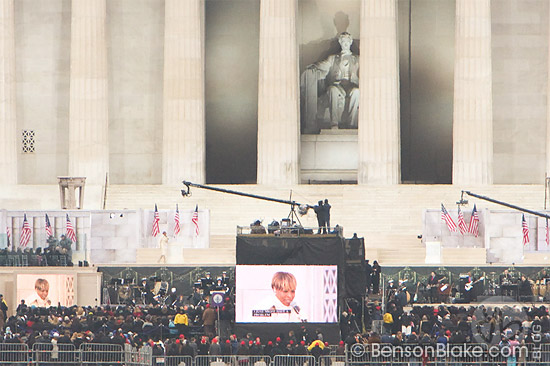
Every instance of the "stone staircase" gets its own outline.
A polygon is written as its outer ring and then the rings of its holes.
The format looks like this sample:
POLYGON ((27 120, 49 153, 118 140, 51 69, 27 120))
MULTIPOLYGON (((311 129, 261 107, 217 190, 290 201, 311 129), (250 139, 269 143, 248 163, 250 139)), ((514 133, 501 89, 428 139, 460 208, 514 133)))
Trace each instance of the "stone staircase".
MULTIPOLYGON (((344 227, 346 237, 351 237, 355 233, 365 238, 367 259, 378 260, 382 265, 424 264, 425 248, 417 236, 422 234, 422 216, 426 208, 438 209, 443 202, 448 209, 456 208, 455 203, 460 199, 461 187, 450 185, 410 185, 388 186, 328 185, 305 185, 276 187, 255 185, 218 186, 219 187, 281 199, 289 199, 290 190, 294 201, 315 205, 318 200, 327 198, 331 204, 331 226, 338 224, 344 227)), ((262 219, 265 225, 273 219, 279 220, 289 214, 288 205, 195 188, 191 188, 192 197, 183 198, 180 192, 183 186, 144 185, 111 185, 108 190, 107 209, 127 209, 150 208, 157 202, 159 209, 173 209, 177 202, 181 208, 191 209, 197 205, 210 210, 210 249, 184 249, 184 264, 227 264, 234 263, 236 225, 246 226, 257 219, 262 219)), ((544 186, 540 185, 495 185, 480 187, 464 187, 475 193, 535 210, 541 210, 544 206, 544 186)), ((466 248, 454 249, 444 248, 442 252, 443 262, 449 264, 481 264, 485 255, 484 249, 466 248)), ((471 210, 475 202, 479 208, 504 209, 504 207, 471 197, 466 197, 471 203, 465 210, 471 210)), ((305 227, 314 227, 318 224, 311 209, 306 216, 299 218, 305 227)))

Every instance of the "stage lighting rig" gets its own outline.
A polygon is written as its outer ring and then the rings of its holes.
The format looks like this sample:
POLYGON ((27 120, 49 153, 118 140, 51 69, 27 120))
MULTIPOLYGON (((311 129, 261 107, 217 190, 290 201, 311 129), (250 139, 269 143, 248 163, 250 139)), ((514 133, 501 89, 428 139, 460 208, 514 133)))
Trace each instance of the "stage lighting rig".
POLYGON ((460 206, 460 205, 464 206, 468 205, 468 200, 464 199, 464 195, 465 191, 462 191, 461 193, 461 197, 459 201, 456 202, 456 204, 460 206))

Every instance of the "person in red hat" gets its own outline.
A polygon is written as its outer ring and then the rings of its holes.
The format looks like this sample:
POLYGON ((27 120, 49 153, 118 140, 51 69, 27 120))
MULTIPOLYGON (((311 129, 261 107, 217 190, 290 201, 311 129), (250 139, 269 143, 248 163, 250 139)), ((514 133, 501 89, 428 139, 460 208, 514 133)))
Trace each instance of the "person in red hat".
POLYGON ((216 312, 212 307, 211 309, 210 304, 206 304, 206 308, 203 313, 202 317, 204 328, 204 333, 210 337, 213 337, 215 333, 215 323, 217 316, 216 312))
POLYGON ((272 341, 268 341, 267 345, 264 347, 263 352, 264 355, 269 355, 269 357, 272 353, 273 347, 273 343, 272 341))
POLYGON ((295 355, 306 355, 308 354, 307 350, 305 346, 306 342, 302 340, 296 345, 295 350, 295 355))
POLYGON ((247 342, 243 340, 242 342, 241 340, 239 347, 237 351, 237 355, 248 355, 249 353, 249 348, 247 342))
POLYGON ((211 344, 210 343, 209 355, 214 356, 220 355, 222 354, 221 349, 221 347, 218 342, 218 338, 216 336, 214 339, 213 337, 211 344))
POLYGON ((228 339, 227 338, 224 342, 220 342, 221 349, 222 355, 231 355, 232 353, 231 341, 228 339))
POLYGON ((342 356, 345 355, 345 345, 344 341, 341 340, 338 345, 338 347, 336 351, 336 355, 342 356))

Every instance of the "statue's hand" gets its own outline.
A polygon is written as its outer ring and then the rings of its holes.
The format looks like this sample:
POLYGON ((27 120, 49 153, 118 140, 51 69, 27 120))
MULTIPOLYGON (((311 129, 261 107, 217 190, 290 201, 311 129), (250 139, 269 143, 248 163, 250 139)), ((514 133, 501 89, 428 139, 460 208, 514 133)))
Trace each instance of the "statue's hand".
POLYGON ((312 64, 306 67, 308 68, 305 69, 310 70, 317 70, 317 68, 315 64, 312 64))

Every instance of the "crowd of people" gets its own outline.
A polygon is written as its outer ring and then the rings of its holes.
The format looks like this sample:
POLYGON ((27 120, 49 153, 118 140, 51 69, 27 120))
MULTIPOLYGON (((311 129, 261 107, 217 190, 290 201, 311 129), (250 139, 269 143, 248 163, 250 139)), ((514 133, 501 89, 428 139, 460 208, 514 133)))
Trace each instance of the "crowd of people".
POLYGON ((417 344, 421 345, 479 343, 499 345, 517 341, 518 345, 533 343, 535 330, 541 335, 543 343, 550 343, 550 316, 546 307, 502 305, 502 307, 445 305, 404 307, 397 301, 392 300, 383 308, 380 303, 375 302, 369 312, 369 322, 361 323, 351 308, 343 311, 340 317, 341 342, 331 346, 323 340, 323 335, 319 329, 314 332, 303 324, 297 329, 270 339, 262 339, 250 333, 240 338, 233 334, 234 302, 229 290, 221 308, 215 308, 205 301, 204 291, 198 285, 190 296, 184 297, 184 301, 168 305, 159 303, 142 305, 47 307, 29 306, 22 300, 12 316, 7 317, 8 309, 6 303, 0 295, 0 334, 3 343, 16 344, 27 344, 30 348, 36 343, 72 344, 77 349, 83 344, 93 344, 130 345, 137 348, 145 346, 151 347, 153 355, 184 356, 211 355, 312 355, 317 357, 331 353, 345 355, 346 343, 348 348, 357 343, 369 344, 378 343, 394 346, 417 344))
POLYGON ((61 235, 60 239, 50 236, 47 241, 47 246, 34 249, 29 247, 25 248, 18 247, 17 249, 13 248, 6 248, 0 249, 0 266, 73 266, 72 257, 72 241, 64 235, 61 235))
POLYGON ((536 343, 550 344, 550 317, 547 309, 544 305, 537 307, 533 306, 505 305, 501 307, 494 307, 482 305, 476 306, 469 306, 441 305, 436 307, 432 306, 416 306, 409 310, 404 310, 397 302, 389 302, 384 312, 378 305, 373 314, 373 328, 367 333, 350 330, 345 337, 345 342, 350 348, 354 343, 371 344, 385 344, 392 347, 407 345, 424 345, 483 344, 487 346, 517 346, 528 345, 536 343), (374 325, 381 324, 380 328, 374 325))
MULTIPOLYGON (((196 307, 189 305, 181 307, 171 307, 158 305, 136 306, 121 305, 116 307, 106 306, 84 307, 80 306, 64 307, 43 307, 27 306, 23 300, 12 317, 0 316, 2 343, 13 344, 26 344, 31 348, 36 343, 49 343, 74 345, 77 350, 83 344, 106 344, 123 346, 127 344, 137 348, 150 346, 154 355, 183 356, 210 355, 305 355, 310 354, 316 356, 328 354, 330 348, 319 331, 311 336, 303 326, 299 334, 293 332, 268 340, 263 340, 249 333, 240 339, 234 334, 220 337, 216 335, 215 321, 218 311, 207 304, 196 307), (193 331, 193 325, 200 325, 200 329, 193 331)), ((224 319, 230 312, 227 304, 220 310, 220 318, 224 319)), ((7 310, 5 302, 0 299, 0 304, 7 310)), ((340 343, 342 355, 344 342, 340 343)))

